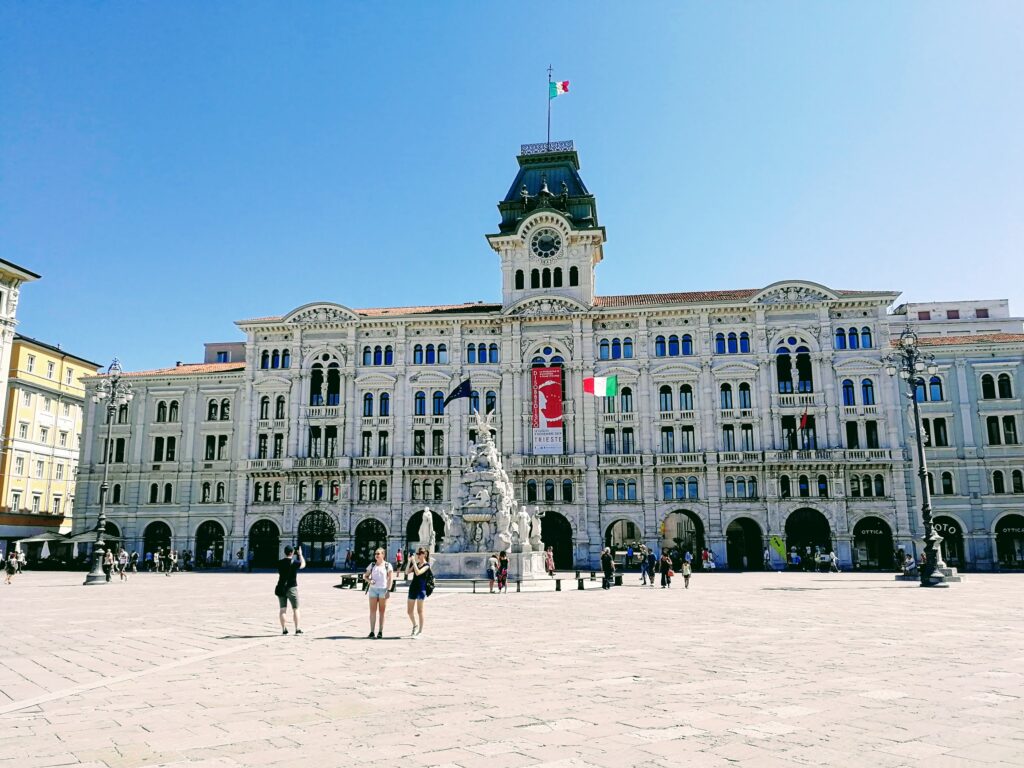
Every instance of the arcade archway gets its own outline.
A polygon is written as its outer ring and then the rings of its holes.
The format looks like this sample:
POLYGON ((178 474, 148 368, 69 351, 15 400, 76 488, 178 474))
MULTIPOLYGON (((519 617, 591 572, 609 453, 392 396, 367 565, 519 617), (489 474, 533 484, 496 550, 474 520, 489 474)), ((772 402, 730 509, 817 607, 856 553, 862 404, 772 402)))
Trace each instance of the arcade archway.
POLYGON ((203 565, 220 567, 223 563, 225 534, 223 526, 218 522, 213 520, 209 520, 202 523, 198 528, 196 534, 195 561, 203 565))
POLYGON ((329 567, 334 564, 335 554, 335 548, 336 526, 331 516, 322 510, 313 510, 306 514, 300 521, 298 528, 298 543, 308 564, 314 567, 329 567))
POLYGON ((815 552, 828 553, 832 550, 831 530, 827 519, 820 511, 810 508, 800 508, 791 513, 785 523, 787 557, 789 561, 794 549, 801 559, 801 567, 805 570, 812 570, 819 564, 814 560, 815 552))
POLYGON ((386 559, 388 555, 388 541, 387 532, 384 524, 374 518, 368 518, 360 522, 355 529, 355 537, 353 558, 357 566, 361 568, 367 565, 372 559, 373 552, 378 548, 384 549, 386 559))
POLYGON ((252 556, 252 566, 263 568, 275 566, 280 555, 280 531, 278 527, 273 521, 264 519, 254 523, 249 532, 249 551, 252 556))
POLYGON ((155 521, 146 526, 143 537, 144 541, 144 552, 150 552, 155 554, 158 550, 171 547, 172 533, 170 527, 165 523, 161 521, 155 521))
MULTIPOLYGON (((419 528, 422 521, 422 517, 426 510, 422 510, 411 516, 407 524, 406 531, 406 546, 411 547, 419 542, 419 528)), ((431 510, 432 520, 435 538, 435 551, 439 551, 445 535, 445 524, 443 518, 437 513, 431 510)))
POLYGON ((1024 569, 1024 516, 1017 514, 1010 514, 999 520, 996 526, 996 548, 999 567, 1003 569, 1024 569))
POLYGON ((564 570, 572 569, 574 565, 573 527, 565 516, 557 512, 549 510, 543 513, 541 528, 541 537, 545 549, 550 545, 553 550, 555 569, 564 570))
POLYGON ((642 542, 640 527, 632 521, 625 519, 618 519, 607 526, 605 533, 605 546, 611 548, 613 557, 618 553, 623 552, 631 545, 636 551, 642 542))
POLYGON ((701 552, 705 547, 705 535, 703 523, 696 513, 686 510, 671 512, 664 521, 661 542, 662 552, 669 552, 675 567, 679 568, 687 552, 693 556, 691 564, 694 569, 702 568, 701 552))
POLYGON ((735 570, 763 570, 763 535, 759 524, 754 520, 748 517, 741 517, 731 521, 726 530, 727 568, 735 570))
POLYGON ((943 558, 947 565, 954 568, 965 568, 963 529, 955 518, 947 516, 938 516, 933 519, 934 530, 942 537, 941 550, 943 558))
POLYGON ((876 570, 886 571, 894 569, 894 547, 891 529, 885 520, 876 516, 870 516, 861 519, 854 527, 853 536, 853 567, 860 570, 876 570))

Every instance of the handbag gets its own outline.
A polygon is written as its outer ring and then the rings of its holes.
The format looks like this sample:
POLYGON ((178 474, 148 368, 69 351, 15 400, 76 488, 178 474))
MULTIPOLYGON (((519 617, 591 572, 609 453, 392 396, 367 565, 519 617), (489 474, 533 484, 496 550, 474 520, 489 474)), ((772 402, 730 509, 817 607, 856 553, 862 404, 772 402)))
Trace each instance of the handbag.
POLYGON ((282 597, 286 595, 287 591, 283 581, 279 580, 275 587, 274 594, 279 597, 282 597))

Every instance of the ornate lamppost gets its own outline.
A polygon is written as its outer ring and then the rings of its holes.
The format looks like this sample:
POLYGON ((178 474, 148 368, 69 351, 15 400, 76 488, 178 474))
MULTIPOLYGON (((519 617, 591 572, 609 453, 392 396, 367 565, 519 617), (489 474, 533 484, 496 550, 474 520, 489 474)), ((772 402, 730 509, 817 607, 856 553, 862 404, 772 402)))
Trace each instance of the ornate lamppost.
POLYGON ((129 383, 122 378, 122 369, 116 357, 107 369, 106 376, 98 383, 96 392, 92 399, 94 403, 105 403, 106 420, 107 426, 103 462, 103 477, 100 489, 100 509, 95 529, 96 537, 93 554, 94 560, 92 569, 87 575, 84 585, 107 584, 106 576, 103 570, 103 561, 105 553, 106 501, 108 489, 109 464, 113 453, 112 436, 112 428, 118 409, 132 400, 134 396, 129 383))
POLYGON ((912 402, 916 448, 919 466, 918 471, 922 496, 921 512, 924 529, 924 547, 925 561, 920 570, 920 585, 924 587, 949 587, 945 573, 948 569, 942 558, 941 545, 942 538, 935 529, 932 516, 931 501, 922 425, 916 390, 918 385, 927 386, 922 375, 926 372, 933 376, 938 370, 934 356, 921 351, 917 335, 909 326, 901 334, 895 345, 895 351, 883 358, 887 375, 898 376, 908 383, 904 395, 912 402))

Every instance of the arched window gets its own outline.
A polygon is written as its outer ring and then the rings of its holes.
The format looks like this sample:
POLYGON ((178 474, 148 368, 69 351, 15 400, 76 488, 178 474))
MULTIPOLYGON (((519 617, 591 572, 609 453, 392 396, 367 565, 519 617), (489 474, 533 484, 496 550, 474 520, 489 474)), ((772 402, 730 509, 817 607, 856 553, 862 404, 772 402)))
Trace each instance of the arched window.
POLYGON ((1000 399, 1009 399, 1013 397, 1011 378, 1007 373, 1001 373, 998 378, 998 394, 1000 399))
POLYGON ((497 399, 496 392, 492 390, 486 392, 485 399, 485 413, 496 413, 497 409, 497 399))
POLYGON ((415 344, 413 350, 413 364, 418 365, 422 365, 424 361, 423 352, 423 344, 415 344))
POLYGON ((218 419, 218 404, 216 400, 211 399, 208 403, 207 420, 213 421, 218 419))
POLYGON ((996 393, 995 380, 991 374, 984 374, 981 379, 982 391, 982 399, 995 399, 996 393))
POLYGON ((1003 472, 998 470, 993 472, 992 477, 993 493, 997 494, 1001 494, 1005 493, 1005 485, 1003 472))
POLYGON ((531 289, 540 288, 540 273, 538 269, 531 269, 531 289))
POLYGON ((742 409, 752 409, 751 389, 749 384, 744 382, 740 384, 738 388, 739 400, 739 407, 742 409))
POLYGON ((729 354, 734 354, 738 353, 738 339, 736 333, 730 332, 727 339, 727 346, 729 354))
POLYGON ((862 495, 865 497, 872 497, 872 484, 870 475, 864 475, 861 479, 861 483, 862 495))
POLYGON ((735 498, 735 484, 733 479, 731 476, 727 476, 725 482, 725 494, 726 498, 735 498))
POLYGON ((858 349, 860 345, 859 344, 859 337, 858 332, 856 328, 850 328, 848 332, 848 344, 850 349, 858 349))
POLYGON ((682 355, 687 356, 693 356, 693 347, 692 336, 689 334, 685 334, 681 337, 682 349, 682 355))
POLYGON ((673 411, 673 401, 672 390, 669 385, 662 385, 659 390, 659 412, 666 413, 673 411))
POLYGON ((633 410, 633 394, 631 388, 625 387, 621 390, 620 397, 620 409, 622 413, 631 413, 633 410))
POLYGON ((562 287, 563 283, 562 270, 561 268, 556 267, 553 272, 553 286, 557 288, 558 287, 562 287))
POLYGON ((438 359, 438 364, 447 364, 449 361, 447 345, 443 343, 438 345, 437 351, 438 359))
POLYGON ((386 481, 380 480, 378 483, 378 496, 381 501, 386 501, 388 492, 387 485, 386 481))
POLYGON ((488 362, 492 364, 496 364, 500 362, 499 348, 497 343, 491 343, 488 347, 488 362))
POLYGON ((368 491, 369 501, 378 501, 378 487, 376 481, 371 480, 368 484, 368 491))
POLYGON ((637 501, 637 484, 635 480, 627 480, 626 496, 627 500, 632 501, 637 501))
POLYGON ((861 337, 860 339, 862 348, 867 349, 872 348, 873 344, 872 336, 870 328, 864 326, 861 330, 861 337))
POLYGON ((544 480, 544 502, 553 502, 555 499, 555 485, 554 480, 550 479, 544 480))
POLYGON ((675 479, 675 498, 680 499, 686 499, 686 483, 685 478, 680 477, 675 479))
POLYGON ((750 353, 750 337, 748 332, 741 332, 739 342, 740 340, 740 353, 750 353))
POLYGON ((467 364, 476 364, 477 360, 476 351, 476 344, 471 343, 467 345, 467 349, 466 358, 467 364))
POLYGON ((314 482, 313 491, 313 497, 314 501, 322 501, 324 497, 324 485, 323 481, 318 480, 314 482))
POLYGON ((724 333, 717 333, 715 337, 715 350, 717 354, 724 354, 726 351, 726 341, 724 333))
POLYGON ((166 422, 167 418, 167 405, 165 401, 160 401, 157 406, 156 415, 156 422, 166 422))
POLYGON ((444 490, 443 481, 439 479, 435 480, 433 485, 434 489, 434 496, 435 500, 443 500, 444 496, 444 490))
POLYGON ((790 351, 787 347, 780 347, 777 352, 776 365, 776 369, 778 384, 778 390, 780 394, 793 393, 792 370, 792 362, 790 351))
POLYGON ((570 287, 575 287, 579 285, 579 272, 577 266, 571 266, 569 272, 569 283, 570 287))
POLYGON ((681 411, 692 411, 694 408, 692 388, 688 383, 680 386, 679 399, 679 407, 681 411))
POLYGON ((112 492, 111 501, 112 504, 117 504, 121 503, 121 484, 114 484, 112 488, 112 492))
POLYGON ((942 473, 941 477, 942 491, 942 495, 950 495, 954 493, 953 477, 950 472, 947 471, 942 473))
POLYGON ((915 379, 914 384, 914 397, 917 402, 922 403, 926 401, 927 391, 923 379, 915 379))
POLYGON ((517 270, 515 274, 515 290, 523 290, 525 286, 524 275, 523 270, 517 270))
POLYGON ((411 500, 418 500, 421 498, 420 491, 420 481, 413 480, 411 484, 411 500))
POLYGON ((229 420, 230 416, 230 409, 231 407, 229 399, 222 399, 220 407, 220 420, 224 421, 229 420))
POLYGON ((840 350, 844 350, 847 348, 846 339, 846 333, 844 328, 837 328, 835 335, 835 349, 840 350))
POLYGON ((748 498, 758 498, 757 478, 752 476, 748 481, 748 498))
POLYGON ((261 369, 270 369, 270 355, 269 351, 262 351, 260 365, 261 369))
POLYGON ((606 339, 602 339, 599 344, 599 359, 606 360, 610 359, 610 342, 606 339))
POLYGON ((611 355, 612 359, 621 359, 622 354, 621 345, 621 341, 617 338, 613 338, 611 345, 611 355))
POLYGON ((270 400, 269 396, 264 396, 260 399, 259 412, 259 419, 264 420, 269 419, 270 404, 270 400))
POLYGON ((827 476, 822 474, 818 476, 817 480, 818 488, 818 496, 822 498, 828 497, 829 493, 827 476))
POLYGON ((667 478, 663 480, 663 500, 672 500, 673 496, 673 483, 671 479, 667 478))
POLYGON ((201 503, 208 503, 211 501, 212 491, 211 484, 208 482, 203 482, 201 488, 201 503))
POLYGON ((279 350, 275 349, 272 354, 271 361, 271 368, 276 369, 280 367, 280 354, 279 350))
POLYGON ((813 392, 813 379, 810 353, 807 347, 801 346, 796 349, 796 366, 798 378, 798 391, 802 393, 809 393, 813 392))
POLYGON ((934 402, 943 401, 943 387, 941 379, 937 376, 932 376, 929 381, 929 400, 934 402))
POLYGON ((168 421, 172 423, 177 423, 179 420, 179 404, 177 400, 170 401, 168 412, 168 421))
POLYGON ((542 287, 547 288, 551 287, 551 275, 550 268, 543 268, 542 273, 542 287))
POLYGON ((622 349, 622 357, 625 359, 633 359, 633 340, 629 337, 623 338, 622 349))
POLYGON ((660 335, 655 338, 655 357, 662 357, 666 356, 666 340, 664 336, 660 335))
POLYGON ((537 502, 537 481, 534 479, 528 479, 526 485, 526 494, 528 502, 537 502))
POLYGON ((226 485, 222 482, 218 482, 216 488, 216 502, 221 503, 225 502, 226 485))
POLYGON ((436 363, 436 353, 435 348, 433 344, 427 344, 425 350, 425 364, 431 365, 436 363))
POLYGON ((805 475, 800 475, 798 480, 799 486, 799 493, 800 497, 809 497, 809 478, 805 475))
POLYGON ((562 482, 562 502, 572 502, 574 497, 573 494, 573 483, 571 479, 564 479, 562 482))
POLYGON ((414 416, 426 416, 426 394, 422 391, 417 391, 414 396, 414 416))
POLYGON ((618 480, 615 484, 615 488, 616 500, 623 501, 626 499, 626 485, 624 480, 618 480))
POLYGON ((373 411, 374 399, 373 394, 368 392, 364 394, 363 401, 363 417, 369 417, 373 416, 373 411))
MULTIPOLYGON (((360 501, 364 501, 368 500, 367 485, 367 481, 359 481, 358 490, 358 497, 360 501)), ((414 481, 413 486, 418 488, 418 483, 414 481)))
POLYGON ((390 416, 390 395, 387 393, 381 393, 379 400, 379 415, 382 417, 390 416))
POLYGON ((874 493, 876 497, 884 497, 885 495, 884 475, 878 474, 874 476, 874 493))
POLYGON ((168 504, 172 503, 173 489, 172 484, 168 483, 164 485, 163 503, 168 504))
POLYGON ((679 341, 677 335, 670 335, 668 339, 668 356, 678 356, 680 352, 679 345, 679 341))
POLYGON ((373 366, 379 366, 383 364, 383 349, 380 345, 374 346, 373 355, 373 366))
POLYGON ((154 504, 158 503, 159 497, 159 488, 158 484, 154 483, 150 485, 149 502, 154 504))
POLYGON ((394 351, 392 345, 386 345, 384 351, 384 365, 393 365, 394 361, 394 351))
POLYGON ((791 485, 790 478, 784 475, 779 478, 780 497, 787 498, 791 496, 791 485))
POLYGON ((1015 494, 1019 494, 1024 493, 1024 473, 1020 470, 1014 470, 1012 473, 1012 492, 1015 494))
POLYGON ((851 379, 847 379, 842 382, 842 397, 844 406, 855 406, 855 386, 851 379))
MULTIPOLYGON (((855 474, 850 477, 850 495, 853 497, 860 497, 861 493, 860 480, 855 474)), ((929 474, 929 479, 931 477, 929 474)))
POLYGON ((365 366, 370 366, 372 363, 372 351, 370 346, 365 346, 363 349, 362 364, 365 366))
POLYGON ((728 410, 733 408, 732 388, 730 384, 725 383, 720 386, 720 408, 724 410, 728 410))
POLYGON ((875 405, 873 382, 869 379, 866 378, 862 380, 862 405, 875 405))
POLYGON ((290 367, 290 351, 286 348, 282 353, 281 363, 281 367, 286 369, 290 367))
POLYGON ((479 412, 480 408, 480 400, 479 391, 474 390, 470 392, 469 402, 469 408, 470 412, 479 412))
POLYGON ((615 501, 615 483, 611 480, 607 480, 605 484, 605 499, 608 501, 615 501))
POLYGON ((692 476, 687 480, 688 498, 693 499, 699 499, 699 489, 697 477, 692 476))
POLYGON ((280 395, 276 398, 275 407, 275 419, 282 419, 286 418, 286 399, 284 395, 280 395))
POLYGON ((436 416, 444 415, 444 402, 445 396, 443 392, 439 391, 435 391, 432 400, 432 413, 436 416))
POLYGON ((746 487, 746 480, 742 476, 736 478, 736 492, 737 498, 746 498, 747 494, 746 487))

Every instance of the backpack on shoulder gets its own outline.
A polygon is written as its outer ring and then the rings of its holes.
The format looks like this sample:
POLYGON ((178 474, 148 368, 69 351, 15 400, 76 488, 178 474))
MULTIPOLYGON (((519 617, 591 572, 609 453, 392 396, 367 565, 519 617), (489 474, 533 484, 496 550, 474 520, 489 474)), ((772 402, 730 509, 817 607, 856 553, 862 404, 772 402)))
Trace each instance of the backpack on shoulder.
POLYGON ((425 578, 425 595, 430 596, 434 590, 435 586, 435 582, 432 568, 428 568, 425 578))

